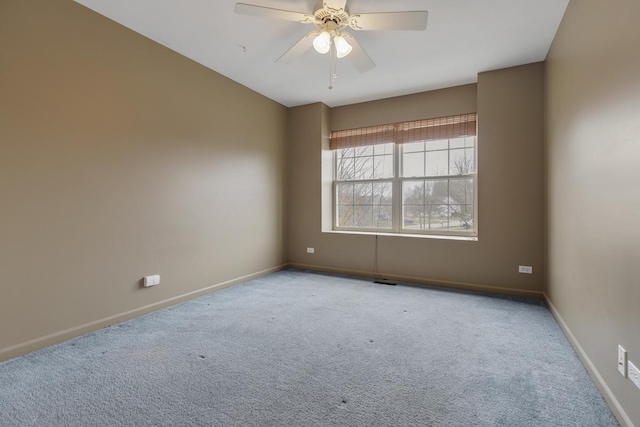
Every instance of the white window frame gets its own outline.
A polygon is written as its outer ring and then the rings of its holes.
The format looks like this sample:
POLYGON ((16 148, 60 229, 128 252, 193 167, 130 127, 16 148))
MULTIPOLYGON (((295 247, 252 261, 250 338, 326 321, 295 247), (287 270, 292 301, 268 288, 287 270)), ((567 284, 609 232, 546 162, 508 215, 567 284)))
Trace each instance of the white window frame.
MULTIPOLYGON (((384 234, 388 233, 401 235, 442 236, 477 237, 478 233, 478 175, 477 171, 478 139, 474 135, 474 162, 473 173, 461 175, 402 177, 402 168, 403 144, 393 143, 393 178, 355 180, 338 180, 337 174, 338 166, 338 150, 333 150, 333 156, 332 217, 333 231, 358 232, 384 234), (473 228, 463 231, 458 230, 412 229, 403 228, 404 207, 402 189, 405 181, 426 180, 449 180, 463 178, 473 178, 473 228), (369 182, 392 182, 392 228, 380 228, 348 227, 338 226, 338 198, 337 185, 346 182, 360 183, 369 182)), ((450 142, 447 149, 449 157, 451 152, 450 142)))

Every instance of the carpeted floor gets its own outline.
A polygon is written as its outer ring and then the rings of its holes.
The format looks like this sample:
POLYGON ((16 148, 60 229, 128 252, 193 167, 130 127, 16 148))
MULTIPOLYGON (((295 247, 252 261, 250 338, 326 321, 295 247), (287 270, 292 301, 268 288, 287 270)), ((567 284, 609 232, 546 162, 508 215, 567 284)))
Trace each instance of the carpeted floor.
POLYGON ((617 422, 547 308, 541 302, 440 290, 414 286, 386 286, 363 280, 290 270, 280 272, 54 346, 0 364, 0 426, 459 426, 617 426, 617 422))

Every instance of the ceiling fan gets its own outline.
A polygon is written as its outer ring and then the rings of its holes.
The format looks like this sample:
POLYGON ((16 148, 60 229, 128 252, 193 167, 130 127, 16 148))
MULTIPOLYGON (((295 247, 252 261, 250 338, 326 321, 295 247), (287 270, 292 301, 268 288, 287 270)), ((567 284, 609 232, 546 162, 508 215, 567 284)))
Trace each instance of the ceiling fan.
POLYGON ((347 57, 361 74, 374 68, 375 64, 353 35, 342 30, 347 27, 358 31, 387 30, 414 30, 418 31, 426 29, 428 15, 428 11, 407 11, 358 14, 351 14, 347 12, 346 4, 347 0, 324 0, 320 6, 312 13, 297 12, 242 3, 236 3, 235 12, 239 14, 258 16, 298 22, 305 24, 314 24, 317 28, 304 36, 281 56, 275 61, 279 63, 288 63, 304 53, 313 46, 316 51, 323 54, 335 52, 337 58, 347 57))

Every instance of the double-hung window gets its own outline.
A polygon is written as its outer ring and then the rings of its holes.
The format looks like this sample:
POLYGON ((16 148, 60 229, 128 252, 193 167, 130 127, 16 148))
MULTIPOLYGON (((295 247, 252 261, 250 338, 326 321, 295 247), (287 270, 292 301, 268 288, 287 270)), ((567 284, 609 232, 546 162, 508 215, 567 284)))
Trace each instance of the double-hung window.
POLYGON ((476 130, 477 114, 469 114, 331 132, 331 147, 334 152, 335 163, 334 192, 334 230, 368 231, 415 234, 434 234, 476 236, 477 190, 476 159, 477 147, 476 130))

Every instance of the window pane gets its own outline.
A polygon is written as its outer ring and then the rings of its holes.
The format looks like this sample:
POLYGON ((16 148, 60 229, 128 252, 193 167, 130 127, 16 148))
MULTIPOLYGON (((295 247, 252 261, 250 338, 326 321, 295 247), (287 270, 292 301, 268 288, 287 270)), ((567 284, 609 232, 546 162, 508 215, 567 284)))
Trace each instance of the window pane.
POLYGON ((353 206, 349 205, 345 206, 341 205, 338 205, 336 215, 337 227, 353 227, 353 206))
POLYGON ((464 210, 464 205, 453 204, 449 206, 450 213, 449 222, 449 229, 452 230, 458 230, 458 231, 462 230, 461 222, 460 218, 463 210, 464 210))
POLYGON ((374 146, 369 145, 371 146, 365 146, 357 147, 353 150, 355 150, 355 156, 362 156, 360 157, 372 156, 374 153, 374 146))
POLYGON ((390 180, 386 182, 362 182, 336 183, 336 227, 372 229, 392 229, 393 225, 392 216, 392 198, 393 184, 390 180))
POLYGON ((394 143, 371 146, 342 149, 337 151, 336 164, 336 174, 337 180, 359 180, 382 179, 394 178, 394 143))
POLYGON ((472 222, 473 214, 472 205, 450 205, 451 215, 450 220, 450 224, 449 229, 452 230, 462 231, 469 230, 472 226, 472 222), (471 209, 468 208, 471 206, 471 209))
POLYGON ((373 183, 373 205, 376 206, 376 205, 391 206, 392 204, 392 183, 388 182, 381 183, 373 183))
POLYGON ((473 231, 474 208, 473 201, 474 178, 470 177, 465 178, 409 180, 403 182, 403 229, 407 230, 460 231, 473 231))
POLYGON ((339 183, 336 185, 337 201, 337 205, 353 205, 353 190, 354 184, 350 183, 339 183))
POLYGON ((427 180, 425 184, 425 204, 439 204, 446 203, 447 199, 449 195, 449 180, 445 179, 443 180, 427 180))
POLYGON ((342 149, 339 149, 338 152, 338 156, 339 158, 354 157, 355 155, 355 148, 346 148, 342 149))
POLYGON ((452 149, 465 148, 473 148, 475 145, 475 141, 476 137, 474 136, 470 136, 468 137, 464 137, 452 139, 450 141, 450 148, 452 149))
POLYGON ((424 212, 424 205, 417 205, 409 204, 403 206, 403 228, 406 229, 416 230, 417 229, 422 229, 423 224, 424 212))
POLYGON ((422 180, 418 181, 403 181, 403 204, 408 205, 424 205, 425 201, 425 182, 422 180))
POLYGON ((462 209, 462 214, 461 212, 460 219, 461 225, 464 230, 474 230, 473 218, 474 220, 474 205, 470 204, 471 205, 464 205, 462 209))
POLYGON ((427 141, 426 144, 426 149, 427 151, 436 150, 447 150, 449 147, 448 142, 449 144, 449 139, 444 139, 446 140, 439 140, 427 141))
POLYGON ((372 193, 373 185, 370 181, 369 183, 354 183, 354 205, 367 205, 372 206, 373 204, 372 193))
POLYGON ((376 179, 392 178, 394 174, 393 171, 393 155, 384 155, 382 156, 374 156, 374 169, 373 178, 376 179))
POLYGON ((425 193, 425 180, 417 180, 413 181, 403 181, 403 228, 407 229, 416 230, 423 229, 423 228, 425 193))
POLYGON ((354 227, 365 228, 373 228, 373 206, 354 206, 354 227))
POLYGON ((387 229, 392 227, 392 206, 375 206, 374 209, 375 228, 387 228, 387 229))
POLYGON ((424 142, 415 142, 413 143, 408 143, 402 144, 402 149, 403 153, 417 152, 421 152, 424 151, 424 142))
POLYGON ((393 143, 389 143, 387 144, 379 144, 374 146, 374 154, 377 155, 381 155, 385 154, 388 155, 392 155, 393 153, 393 149, 394 145, 393 143))
MULTIPOLYGON (((339 152, 338 156, 337 163, 336 167, 337 171, 336 175, 338 180, 349 180, 354 178, 354 167, 355 161, 353 157, 348 157, 342 156, 339 152)), ((343 151, 342 149, 338 151, 343 151)))
POLYGON ((451 150, 451 157, 450 155, 451 162, 450 166, 451 170, 450 175, 461 175, 474 173, 474 168, 475 164, 474 159, 474 148, 464 148, 462 149, 451 150))
POLYGON ((423 220, 421 224, 422 229, 430 230, 447 229, 448 213, 448 205, 426 205, 423 220))
POLYGON ((424 152, 419 152, 417 153, 403 153, 403 177, 411 177, 424 176, 424 152))
POLYGON ((450 149, 462 148, 466 148, 465 147, 466 138, 464 137, 460 138, 456 138, 452 139, 449 140, 450 145, 450 149))
POLYGON ((449 160, 448 151, 434 151, 426 153, 426 162, 427 176, 445 176, 449 174, 449 160))
POLYGON ((474 185, 473 178, 469 178, 455 179, 452 178, 450 181, 449 194, 449 199, 451 204, 473 204, 474 185))
POLYGON ((450 208, 448 205, 432 205, 429 209, 433 212, 432 217, 432 221, 431 228, 434 229, 440 228, 445 230, 449 228, 450 208))
POLYGON ((373 179, 373 168, 374 164, 373 161, 373 157, 355 157, 355 168, 354 179, 358 180, 369 179, 373 179))

